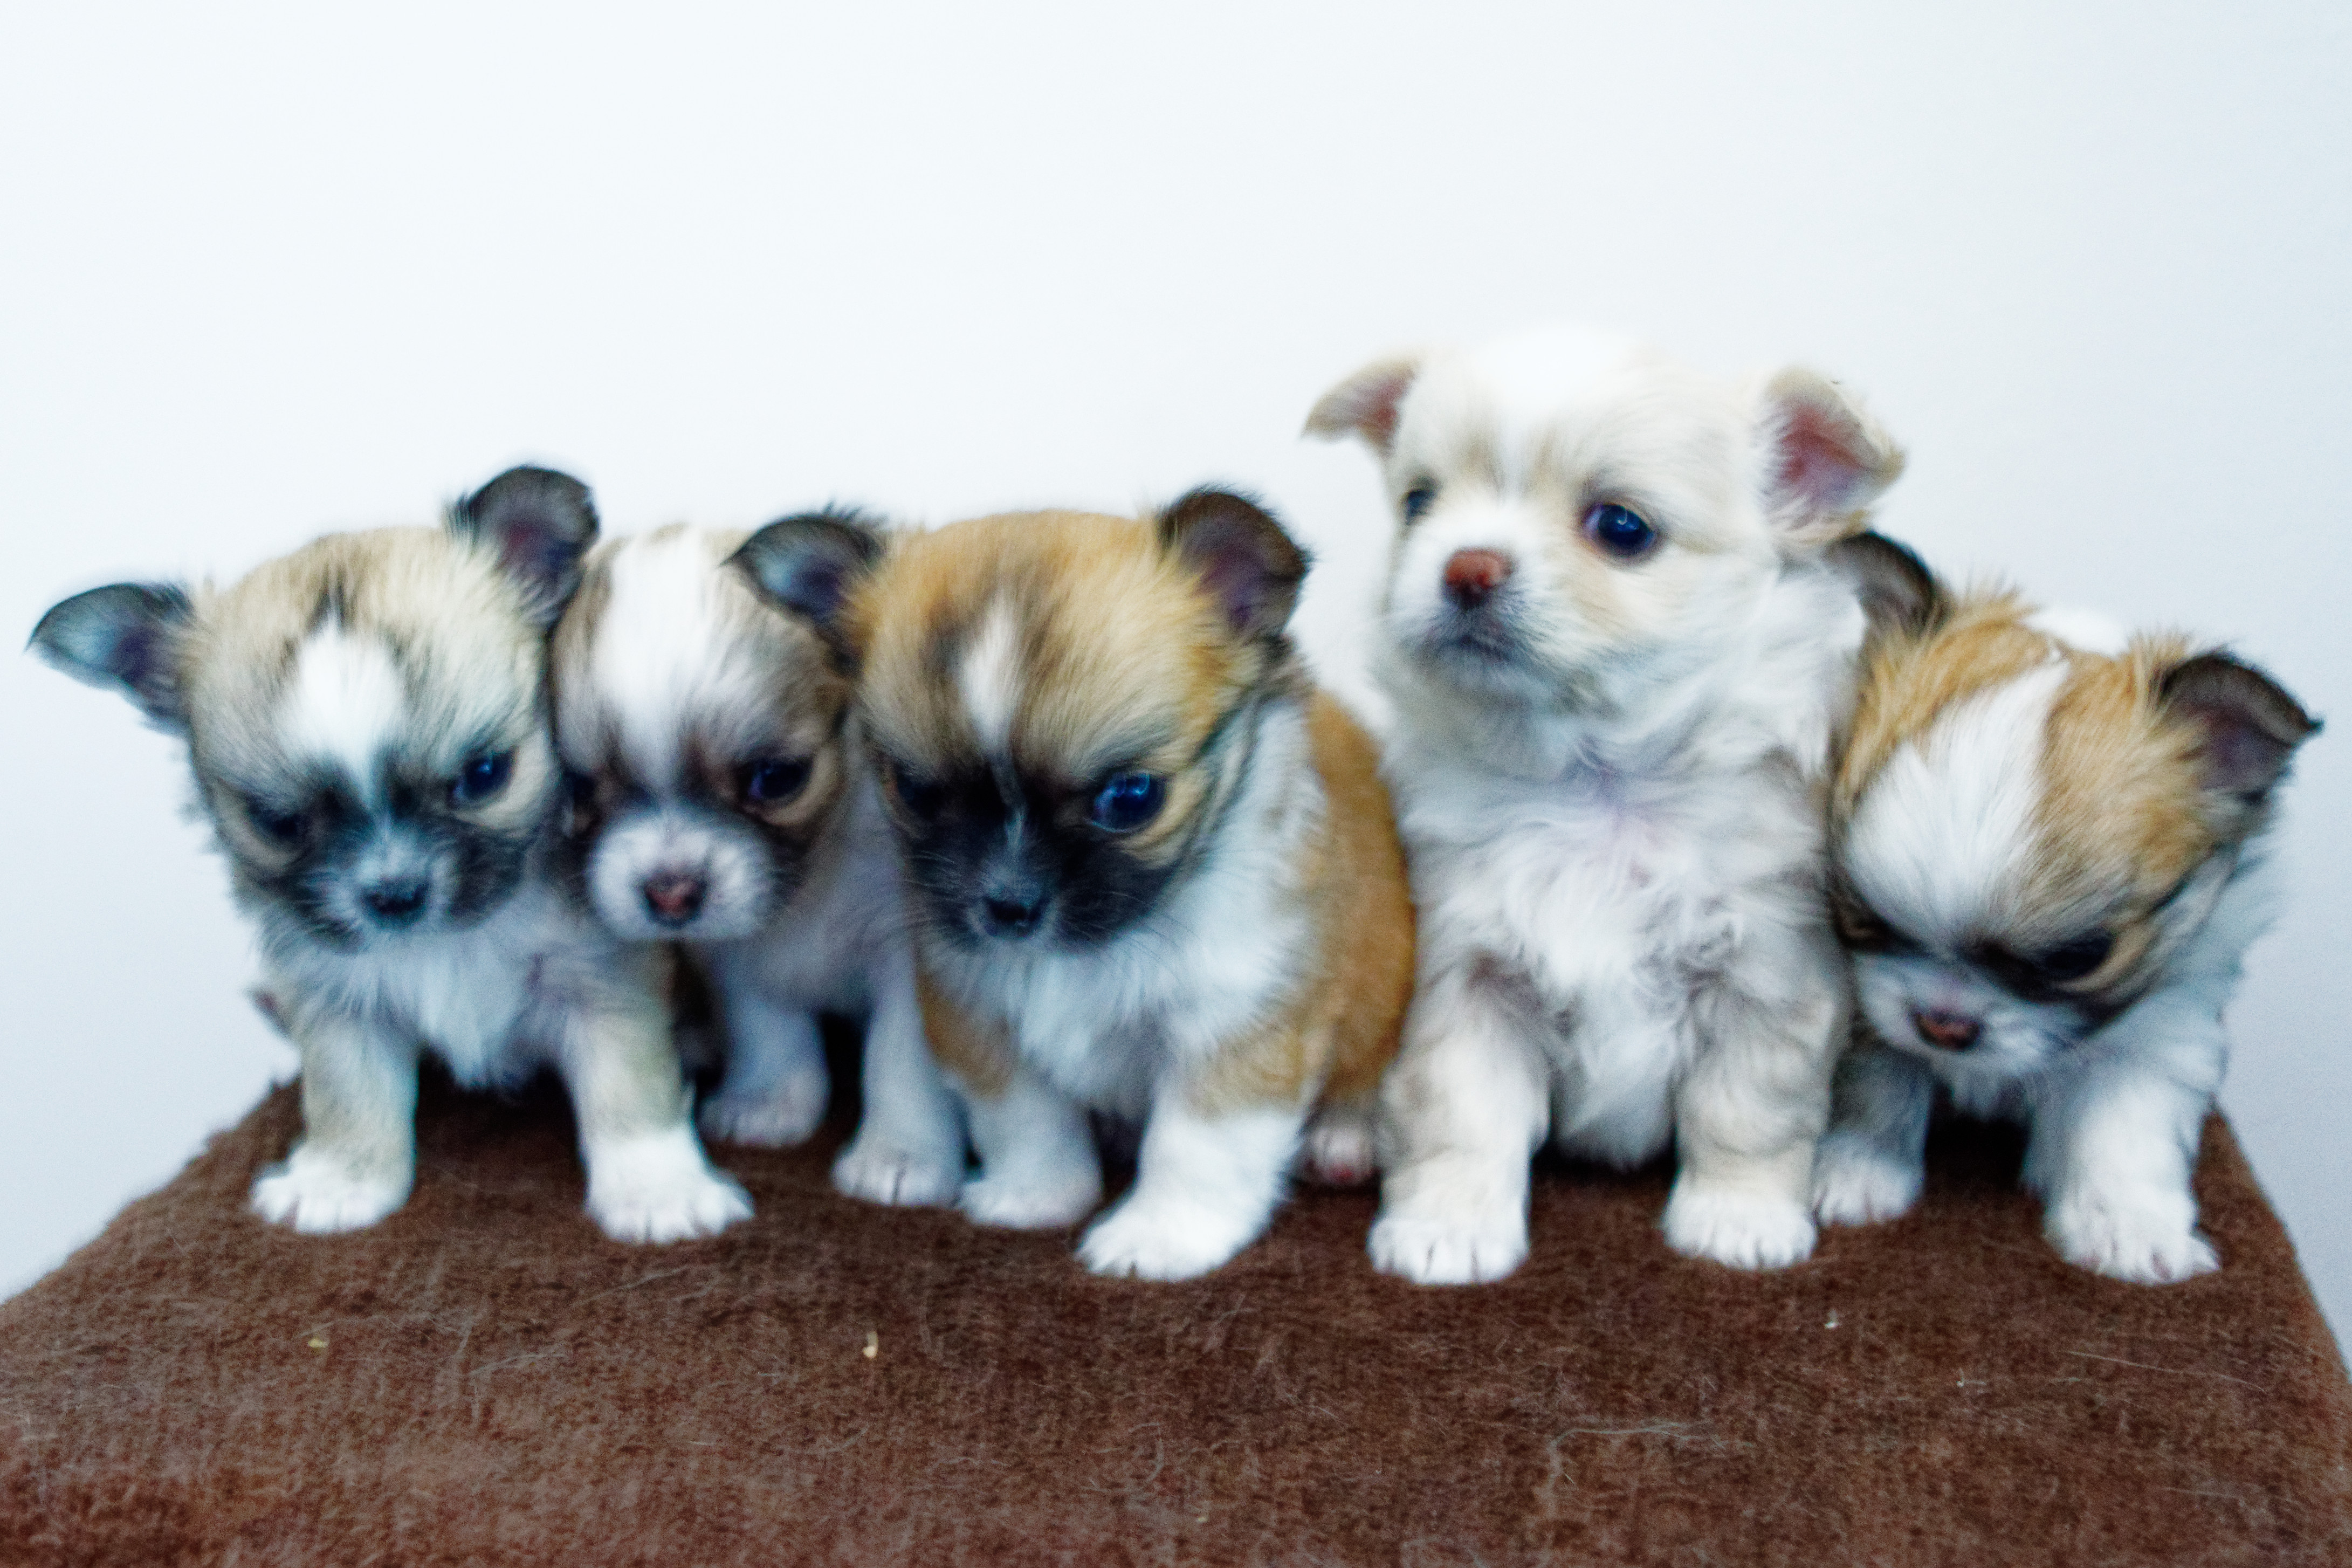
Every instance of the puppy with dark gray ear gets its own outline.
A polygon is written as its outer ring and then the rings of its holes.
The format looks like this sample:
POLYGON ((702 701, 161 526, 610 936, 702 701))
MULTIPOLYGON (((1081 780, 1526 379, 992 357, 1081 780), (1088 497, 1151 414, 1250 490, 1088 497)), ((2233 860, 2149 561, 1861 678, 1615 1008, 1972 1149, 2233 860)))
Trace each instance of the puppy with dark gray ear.
POLYGON ((709 977, 727 1040, 724 1079, 698 1112, 707 1136, 754 1144, 786 1145, 805 1140, 825 1112, 829 1086, 817 1018, 824 1010, 866 1019, 861 1131, 834 1166, 838 1187, 882 1204, 947 1203, 960 1187, 965 1160, 953 1104, 924 1043, 895 845, 849 706, 852 686, 842 654, 822 630, 847 584, 802 583, 795 599, 772 604, 757 586, 773 552, 792 552, 807 530, 828 530, 866 561, 882 553, 882 535, 852 515, 788 519, 755 534, 677 526, 598 546, 554 639, 557 734, 574 784, 568 841, 583 892, 610 930, 628 940, 686 942, 709 977))
POLYGON ((1815 1164, 1814 1205, 1824 1222, 1864 1223, 1906 1213, 1921 1192, 1923 1146, 1935 1106, 2021 1121, 2030 1131, 2023 1179, 2044 1201, 2047 1237, 2071 1262, 2120 1279, 2154 1284, 2204 1273, 2219 1261, 2197 1226, 2190 1173, 2228 1052, 2223 1016, 2246 948, 2271 922, 2278 889, 2267 850, 2276 790, 2316 721, 2261 670, 2174 636, 2134 636, 2093 616, 2038 610, 1999 587, 1951 594, 1902 547, 1870 535, 1840 548, 1874 620, 1858 699, 1831 796, 1834 900, 1867 1027, 1838 1076, 1835 1121, 1815 1164))
POLYGON ((401 1205, 413 1185, 418 1051, 433 1049, 467 1086, 511 1085, 549 1064, 564 1077, 575 1104, 592 1217, 616 1239, 662 1241, 711 1233, 751 1212, 740 1188, 711 1170, 695 1139, 671 1035, 663 952, 619 943, 571 904, 551 865, 561 778, 550 731, 544 675, 547 635, 571 594, 598 523, 586 488, 563 474, 517 468, 455 505, 443 530, 404 527, 325 537, 225 587, 122 584, 68 598, 46 614, 32 639, 42 658, 87 683, 121 689, 158 725, 187 739, 198 799, 230 863, 236 900, 258 925, 267 996, 300 1054, 304 1131, 285 1162, 256 1180, 255 1210, 304 1232, 341 1232, 373 1224, 401 1205))
POLYGON ((961 1206, 980 1224, 1032 1227, 1067 1226, 1090 1213, 1102 1191, 1088 1110, 1141 1123, 1139 1170, 1133 1191, 1085 1235, 1080 1257, 1095 1272, 1174 1279, 1218 1268, 1263 1231, 1298 1156, 1326 1178, 1359 1181, 1370 1173, 1372 1102, 1411 984, 1412 913, 1374 750, 1360 729, 1311 684, 1285 632, 1307 563, 1274 519, 1240 495, 1202 489, 1145 521, 1055 511, 986 518, 903 539, 877 566, 849 531, 812 521, 761 560, 762 581, 785 604, 838 606, 826 624, 861 666, 857 708, 908 863, 924 1017, 930 1045, 963 1097, 982 1170, 961 1188, 961 1206))

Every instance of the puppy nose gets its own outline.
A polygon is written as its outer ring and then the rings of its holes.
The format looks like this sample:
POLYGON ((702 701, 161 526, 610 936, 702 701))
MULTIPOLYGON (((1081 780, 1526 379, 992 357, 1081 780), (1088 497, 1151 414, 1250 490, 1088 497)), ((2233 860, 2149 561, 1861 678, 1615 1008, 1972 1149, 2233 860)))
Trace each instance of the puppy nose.
POLYGON ((1493 550, 1467 549, 1455 552, 1446 562, 1443 580, 1446 595, 1460 610, 1468 611, 1481 606, 1507 582, 1514 571, 1512 557, 1493 550))
POLYGON ((1942 1011, 1920 1009, 1913 1013, 1913 1022, 1920 1036, 1931 1045, 1943 1049, 1957 1051, 1967 1049, 1976 1041, 1982 1030, 1979 1021, 1962 1015, 1942 1011))
POLYGON ((982 900, 985 921, 992 934, 1011 937, 1024 936, 1035 929, 1041 921, 1045 901, 1040 894, 1024 892, 1007 896, 987 895, 982 900))
POLYGON ((399 924, 414 920, 423 910, 428 890, 426 883, 420 878, 388 879, 371 884, 363 889, 362 897, 368 909, 383 922, 399 924))
POLYGON ((702 877, 690 872, 670 871, 649 877, 642 888, 643 898, 652 918, 662 924, 681 925, 693 918, 704 902, 708 889, 702 877))

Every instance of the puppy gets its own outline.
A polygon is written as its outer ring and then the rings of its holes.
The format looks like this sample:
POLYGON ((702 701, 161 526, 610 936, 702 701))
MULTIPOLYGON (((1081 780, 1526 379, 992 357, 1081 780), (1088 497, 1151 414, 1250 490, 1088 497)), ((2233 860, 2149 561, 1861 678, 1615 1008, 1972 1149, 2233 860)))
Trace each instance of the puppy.
POLYGON ((1555 331, 1490 346, 1380 362, 1340 383, 1312 411, 1311 434, 1359 437, 1378 455, 1400 521, 1379 622, 1376 673, 1395 704, 1387 763, 1421 920, 1418 989, 1384 1100, 1392 1143, 1370 1252, 1379 1268, 1428 1284, 1496 1279, 1523 1260, 1530 1154, 1547 1139, 1578 1155, 1630 1167, 1675 1143, 1682 1162, 1663 1225, 1675 1249, 1748 1268, 1792 1264, 1813 1247, 1808 1185, 1846 1011, 1844 970, 1822 905, 1822 785, 1864 622, 1853 589, 1821 559, 1900 471, 1901 454, 1836 384, 1799 369, 1751 384, 1725 384, 1619 340, 1555 331))
POLYGON ((709 1168, 693 1133, 664 1001, 664 954, 618 943, 572 906, 554 876, 552 826, 562 783, 548 728, 544 644, 598 525, 587 489, 563 474, 518 468, 453 507, 445 530, 394 529, 326 537, 223 588, 122 584, 63 601, 39 622, 33 647, 68 675, 122 691, 157 724, 187 739, 198 799, 230 864, 236 900, 258 926, 267 1007, 299 1050, 304 1131, 287 1160, 255 1182, 252 1205, 265 1217, 311 1233, 364 1227, 401 1206, 412 1186, 418 1050, 432 1048, 467 1086, 511 1086, 548 1064, 566 1079, 577 1114, 592 1217, 614 1238, 655 1242, 711 1233, 751 1212, 741 1190, 709 1168))
MULTIPOLYGON (((752 535, 676 527, 598 546, 553 640, 556 733, 573 784, 568 846, 582 890, 610 931, 635 942, 685 941, 707 971, 728 1041, 724 1080, 699 1110, 706 1135, 760 1145, 798 1143, 824 1116, 829 1087, 816 1016, 822 1009, 867 1017, 861 1133, 834 1166, 840 1189, 880 1203, 946 1203, 961 1184, 964 1150, 953 1107, 923 1039, 893 840, 849 709, 851 684, 836 652, 804 615, 773 606, 755 586, 757 562, 772 541, 797 539, 797 521, 752 535)), ((850 518, 838 525, 878 554, 881 540, 850 518)))
POLYGON ((1135 1188, 1083 1237, 1080 1258, 1097 1273, 1181 1279, 1219 1267, 1265 1229, 1304 1140, 1309 1167, 1337 1180, 1370 1174, 1371 1106, 1410 987, 1412 917, 1386 798, 1368 739, 1308 679, 1285 634, 1307 562, 1273 518, 1242 496, 1200 489, 1146 521, 1059 512, 992 517, 905 539, 877 566, 868 540, 841 523, 805 519, 751 561, 773 596, 830 627, 861 664, 857 708, 908 867, 923 1014, 930 1045, 962 1096, 981 1167, 959 1198, 971 1218, 995 1226, 1058 1226, 1087 1215, 1102 1194, 1088 1110, 1142 1123, 1135 1188))
POLYGON ((2276 890, 2266 851, 2274 791, 2315 721, 2263 672, 2173 636, 2126 636, 2084 616, 2040 614, 2006 590, 1947 594, 1905 550, 1872 537, 1850 552, 1874 609, 1874 635, 1831 803, 1836 914, 1853 962, 1866 1041, 1840 1070, 1834 1126, 1819 1151, 1813 1201, 1822 1221, 1857 1224, 1903 1214, 1917 1198, 1930 1110, 1940 1098, 1965 1113, 2021 1120, 2030 1131, 2023 1181, 2044 1200, 2046 1236, 2069 1261, 2122 1279, 2179 1280, 2216 1268, 2214 1249, 2198 1232, 2189 1175, 2228 1051, 2222 1016, 2247 946, 2270 922, 2276 890))

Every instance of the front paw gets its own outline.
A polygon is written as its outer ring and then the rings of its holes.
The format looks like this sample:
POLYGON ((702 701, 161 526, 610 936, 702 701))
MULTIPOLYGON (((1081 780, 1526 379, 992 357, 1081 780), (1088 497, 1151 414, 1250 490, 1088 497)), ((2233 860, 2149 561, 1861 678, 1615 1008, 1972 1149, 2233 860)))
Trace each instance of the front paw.
POLYGON ((1318 1183, 1338 1187, 1351 1187, 1370 1182, 1377 1175, 1374 1131, 1370 1114, 1363 1110, 1327 1108, 1315 1116, 1305 1132, 1301 1158, 1302 1173, 1318 1183))
POLYGON ((964 1174, 961 1163, 932 1154, 918 1154, 861 1136, 838 1157, 832 1170, 832 1183, 842 1194, 875 1204, 898 1206, 934 1206, 954 1203, 964 1174))
POLYGON ((1255 1232, 1211 1211, 1186 1205, 1148 1204, 1129 1197, 1087 1231, 1077 1250, 1080 1260, 1092 1272, 1103 1276, 1171 1281, 1196 1278, 1227 1262, 1254 1237, 1255 1232))
POLYGON ((299 1145, 284 1163, 268 1168, 257 1178, 251 1191, 251 1208, 263 1218, 310 1235, 353 1231, 374 1224, 400 1207, 410 1192, 413 1171, 404 1166, 386 1171, 364 1171, 326 1152, 299 1145))
POLYGON ((658 1134, 598 1149, 591 1153, 587 1212, 604 1233, 615 1240, 636 1243, 663 1243, 714 1235, 752 1214, 751 1201, 738 1184, 710 1167, 687 1130, 681 1127, 673 1134, 658 1134))
POLYGON ((1891 1220, 1909 1211, 1920 1194, 1924 1173, 1916 1163, 1907 1163, 1868 1137, 1841 1130, 1826 1135, 1818 1148, 1812 1180, 1812 1208, 1822 1224, 1856 1226, 1891 1220))
POLYGON ((821 1064, 812 1072, 795 1073, 773 1083, 736 1087, 725 1082, 698 1107, 698 1120, 704 1134, 714 1141, 759 1147, 791 1147, 805 1142, 823 1121, 829 1094, 829 1078, 821 1064))
POLYGON ((2043 1228, 2050 1242, 2070 1263, 2117 1279, 2144 1284, 2175 1283, 2217 1269, 2220 1261, 2211 1245, 2195 1230, 2193 1204, 2186 1194, 2094 1193, 2066 1195, 2048 1206, 2043 1228))
POLYGON ((1460 1285, 1489 1282, 1507 1277, 1523 1263, 1528 1247, 1525 1215, 1516 1211, 1468 1212, 1449 1215, 1390 1210, 1381 1213, 1369 1237, 1368 1250, 1376 1269, 1423 1285, 1460 1285))
POLYGON ((1816 1226, 1804 1205, 1777 1192, 1723 1186, 1695 1186, 1686 1180, 1677 1183, 1662 1220, 1665 1239, 1675 1252, 1743 1269, 1767 1269, 1789 1267, 1810 1257, 1816 1241, 1816 1226))
POLYGON ((1075 1224, 1094 1211, 1100 1199, 1099 1177, 1071 1173, 1060 1176, 1041 1173, 995 1174, 983 1170, 982 1173, 963 1183, 957 1196, 958 1206, 973 1223, 987 1226, 1017 1229, 1056 1228, 1075 1224))

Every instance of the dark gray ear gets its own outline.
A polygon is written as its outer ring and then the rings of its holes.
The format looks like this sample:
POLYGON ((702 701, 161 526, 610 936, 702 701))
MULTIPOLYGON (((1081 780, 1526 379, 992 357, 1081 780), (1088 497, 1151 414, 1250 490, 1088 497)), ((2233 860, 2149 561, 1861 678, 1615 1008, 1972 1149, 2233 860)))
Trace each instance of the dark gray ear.
POLYGON ((1873 637, 1925 635, 1941 623, 1950 608, 1942 589, 1920 557, 1908 547, 1875 531, 1867 531, 1835 543, 1826 553, 1831 565, 1853 584, 1873 637))
POLYGON ((541 468, 514 467, 452 506, 447 523, 453 533, 488 546, 499 557, 505 570, 526 588, 533 617, 542 626, 552 626, 580 583, 582 560, 598 535, 599 522, 589 488, 570 475, 541 468))
POLYGON ((848 661, 854 654, 840 628, 840 614, 852 591, 879 563, 886 550, 881 530, 854 510, 828 510, 783 517, 756 531, 730 560, 762 595, 783 610, 810 623, 839 657, 848 661))
POLYGON ((31 637, 29 647, 47 663, 87 684, 121 690, 157 725, 177 731, 185 731, 187 717, 180 671, 181 647, 194 617, 189 595, 179 585, 123 584, 95 589, 60 602, 44 615, 31 637))
POLYGON ((1252 499, 1229 490, 1203 487, 1184 494, 1160 513, 1157 527, 1160 542, 1190 563, 1214 595, 1234 631, 1246 637, 1279 637, 1293 613, 1311 558, 1287 536, 1278 521, 1252 499))
POLYGON ((2258 805, 2284 773, 2295 750, 2321 727, 2291 696, 2263 672, 2218 651, 2193 657, 2166 673, 2158 685, 2158 697, 2168 709, 2192 720, 2203 732, 2203 787, 2258 805))

